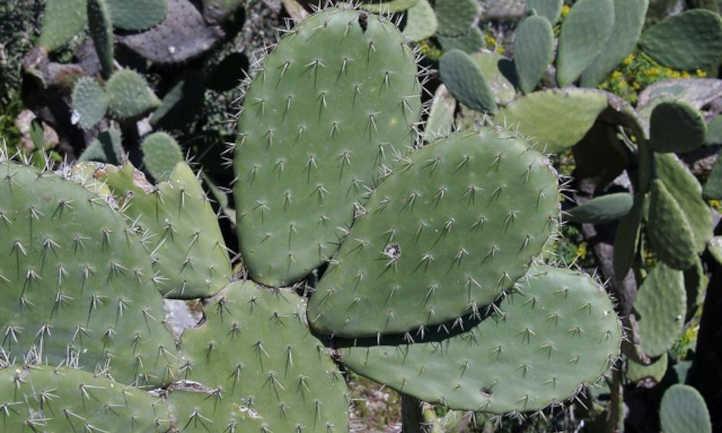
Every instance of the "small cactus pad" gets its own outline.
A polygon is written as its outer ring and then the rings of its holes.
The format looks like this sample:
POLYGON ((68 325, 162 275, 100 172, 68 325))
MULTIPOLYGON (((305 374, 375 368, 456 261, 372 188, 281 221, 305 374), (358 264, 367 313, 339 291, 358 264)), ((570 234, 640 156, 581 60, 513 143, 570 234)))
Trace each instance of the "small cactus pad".
POLYGON ((428 146, 401 160, 399 170, 384 181, 376 190, 320 282, 309 304, 309 319, 313 327, 322 333, 347 337, 374 336, 380 333, 400 333, 455 319, 464 313, 475 312, 493 301, 526 272, 531 260, 539 253, 556 226, 559 213, 559 197, 556 174, 545 158, 508 132, 486 129, 478 133, 457 134, 428 146))
POLYGON ((667 389, 663 397, 660 408, 660 422, 662 430, 666 433, 712 433, 712 428, 709 412, 704 399, 695 388, 687 385, 680 384, 676 384, 667 389))
POLYGON ((124 160, 124 152, 122 146, 122 135, 120 130, 112 127, 100 133, 83 152, 79 157, 79 161, 93 161, 120 165, 124 160))
POLYGON ((659 262, 649 273, 640 288, 634 307, 638 314, 639 334, 642 351, 652 357, 660 356, 672 347, 682 333, 687 305, 685 285, 682 272, 671 268, 659 262))
POLYGON ((146 170, 158 181, 163 181, 168 179, 178 163, 184 162, 184 157, 181 148, 174 138, 168 134, 163 132, 156 132, 146 137, 141 144, 141 148, 143 152, 143 163, 146 170))
POLYGON ((707 130, 706 124, 702 115, 697 109, 682 101, 666 101, 656 105, 652 112, 650 120, 650 138, 652 149, 657 152, 677 152, 681 153, 695 150, 703 145, 707 130))
POLYGON ((597 197, 569 210, 568 215, 570 221, 578 223, 605 224, 617 220, 628 214, 633 205, 633 196, 625 192, 623 193, 613 193, 597 197))
POLYGON ((141 116, 160 105, 160 101, 148 85, 145 79, 141 75, 134 71, 129 69, 122 69, 114 73, 110 78, 106 84, 106 91, 109 96, 109 110, 112 115, 118 118, 123 119, 135 118, 141 116))
POLYGON ((452 49, 441 57, 439 68, 442 81, 447 87, 451 93, 459 102, 476 111, 494 113, 497 109, 494 95, 486 81, 479 66, 472 57, 460 50, 456 49, 452 49))
POLYGON ((154 269, 159 277, 159 289, 165 297, 185 299, 210 296, 230 282, 231 266, 216 217, 197 179, 187 164, 180 162, 174 169, 168 179, 153 188, 142 179, 142 175, 129 164, 119 169, 109 166, 101 177, 112 190, 125 213, 148 237, 147 245, 152 255, 154 269))
POLYGON ((706 247, 707 242, 712 238, 714 226, 710 209, 702 197, 702 188, 696 178, 674 154, 658 154, 654 156, 656 162, 655 166, 659 177, 664 183, 667 189, 677 202, 682 210, 694 236, 695 244, 697 253, 702 253, 706 247))
POLYGON ((684 270, 693 265, 697 254, 695 249, 694 236, 680 205, 670 193, 662 180, 656 179, 652 182, 650 197, 648 224, 645 225, 650 247, 663 262, 676 269, 684 270))
POLYGON ((525 94, 534 90, 542 78, 547 68, 554 58, 553 46, 554 38, 552 27, 548 20, 542 16, 531 16, 524 20, 517 29, 514 42, 514 53, 516 70, 519 78, 519 86, 525 94))
POLYGON ((703 193, 705 198, 710 199, 714 199, 718 200, 722 199, 722 159, 718 159, 713 166, 704 186, 703 193))
POLYGON ((528 276, 517 282, 518 290, 502 302, 500 313, 466 332, 439 342, 394 346, 358 347, 341 350, 342 360, 354 371, 425 401, 442 403, 453 409, 477 410, 494 413, 537 410, 573 396, 581 384, 594 382, 605 373, 618 355, 622 329, 607 294, 591 277, 574 271, 544 267, 533 267, 528 276))
POLYGON ((691 70, 717 64, 722 54, 722 22, 718 14, 703 9, 696 9, 672 16, 646 30, 641 36, 640 45, 644 52, 660 63, 671 68, 685 70, 691 70))
POLYGON ((513 62, 509 59, 493 51, 484 50, 470 54, 479 67, 484 78, 488 84, 496 100, 497 104, 506 105, 512 102, 517 96, 516 89, 509 76, 513 75, 512 68, 513 62))
POLYGON ((478 27, 474 26, 469 29, 466 33, 456 36, 449 36, 438 34, 436 36, 444 51, 449 51, 455 49, 463 51, 469 54, 475 53, 485 47, 484 35, 478 27))
POLYGON ((511 129, 518 128, 519 132, 535 140, 537 149, 547 152, 557 153, 573 146, 581 140, 594 124, 600 113, 608 107, 608 97, 602 92, 584 89, 567 88, 547 90, 532 93, 516 100, 500 111, 497 117, 502 124, 511 129))
POLYGON ((108 105, 108 96, 95 79, 88 77, 81 77, 76 83, 72 95, 72 107, 81 127, 85 129, 91 129, 104 118, 108 105))
POLYGON ((89 369, 105 371, 121 383, 162 383, 171 377, 175 346, 171 335, 163 325, 164 314, 161 298, 155 286, 149 258, 142 245, 126 226, 122 216, 113 210, 103 199, 80 186, 51 173, 40 173, 31 168, 6 162, 0 164, 0 246, 5 252, 0 259, 0 327, 4 336, 1 345, 3 352, 13 359, 57 365, 63 362, 89 369))
POLYGON ((0 371, 0 422, 4 433, 54 432, 153 433, 162 433, 169 430, 171 418, 165 402, 140 389, 121 385, 109 379, 76 369, 44 367, 19 368, 9 367, 0 371))
POLYGON ((648 379, 652 379, 657 383, 661 382, 667 371, 669 363, 667 354, 665 352, 660 358, 648 365, 640 364, 631 359, 628 359, 627 364, 626 377, 629 381, 638 382, 648 379))
POLYGON ((436 90, 433 99, 424 131, 424 140, 430 142, 440 138, 448 137, 452 132, 454 125, 454 117, 457 104, 455 99, 449 93, 445 86, 442 83, 436 90))
POLYGON ((113 58, 114 54, 113 29, 110 14, 106 0, 88 0, 87 5, 88 24, 89 30, 100 64, 103 78, 108 79, 111 75, 113 71, 113 58))
POLYGON ((176 409, 178 426, 186 433, 261 432, 343 433, 348 431, 347 420, 347 400, 345 396, 345 382, 324 346, 310 334, 305 323, 305 302, 292 291, 263 289, 251 282, 231 284, 220 296, 216 303, 207 308, 207 321, 199 328, 187 331, 183 336, 183 346, 191 360, 187 372, 187 379, 203 384, 207 389, 203 393, 171 392, 170 399, 176 409))
POLYGON ((546 18, 550 23, 554 24, 560 19, 563 4, 563 0, 527 0, 527 9, 529 12, 534 11, 535 14, 546 18))
POLYGON ((252 278, 267 285, 281 286, 302 278, 335 253, 339 238, 352 223, 354 210, 364 202, 378 175, 388 170, 394 154, 406 152, 414 138, 413 128, 420 110, 420 90, 413 56, 396 27, 371 14, 350 10, 328 9, 309 18, 295 28, 265 60, 264 69, 258 73, 245 96, 245 108, 239 121, 239 141, 236 147, 235 166, 236 173, 235 194, 241 250, 252 278))
POLYGON ((585 87, 595 87, 607 77, 635 48, 639 39, 645 20, 649 0, 614 0, 615 17, 613 29, 602 50, 594 60, 584 71, 581 77, 581 85, 585 87))
POLYGON ((414 41, 420 41, 434 35, 438 28, 438 21, 433 9, 428 0, 419 0, 416 4, 408 9, 407 14, 407 20, 406 25, 403 31, 403 35, 408 39, 414 41))
POLYGON ((87 17, 86 0, 56 0, 47 2, 44 10, 41 27, 42 28, 38 44, 51 52, 60 48, 70 41, 73 37, 82 32, 86 25, 87 21, 87 17))
POLYGON ((167 0, 107 0, 111 13, 113 24, 120 29, 132 31, 138 31, 147 29, 160 23, 165 19, 167 11, 167 0))
POLYGON ((615 16, 614 4, 613 0, 579 0, 574 5, 562 25, 559 43, 559 50, 557 64, 557 82, 563 87, 572 84, 605 48, 605 44, 611 33, 614 26, 615 16))

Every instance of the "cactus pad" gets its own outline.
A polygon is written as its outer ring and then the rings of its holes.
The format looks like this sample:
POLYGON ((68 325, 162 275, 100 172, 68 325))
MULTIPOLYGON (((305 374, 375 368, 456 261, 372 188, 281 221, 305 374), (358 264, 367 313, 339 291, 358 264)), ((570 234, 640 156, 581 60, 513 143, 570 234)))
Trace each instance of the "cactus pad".
POLYGON ((628 193, 613 193, 597 197, 569 210, 568 214, 570 221, 578 223, 605 224, 617 220, 628 214, 633 205, 633 196, 628 193))
POLYGON ((222 294, 216 303, 207 309, 207 321, 203 326, 186 332, 182 344, 192 361, 188 367, 187 379, 201 383, 209 389, 202 393, 179 392, 171 393, 170 399, 176 410, 179 427, 186 426, 186 433, 220 433, 232 431, 263 432, 341 433, 347 431, 347 401, 345 397, 345 382, 322 344, 310 334, 304 321, 305 311, 304 301, 291 291, 262 289, 251 282, 231 284, 222 294))
POLYGON ((687 305, 685 285, 682 272, 671 268, 659 262, 649 273, 640 288, 634 307, 638 314, 639 335, 643 352, 652 357, 660 356, 672 347, 682 333, 687 305))
POLYGON ((702 115, 697 109, 682 101, 667 101, 657 104, 653 109, 650 120, 650 141, 653 150, 657 152, 688 152, 701 147, 704 143, 707 130, 706 124, 702 115))
POLYGON ((615 16, 614 4, 613 0, 579 0, 574 5, 562 25, 559 43, 559 50, 557 62, 557 82, 563 87, 572 84, 595 59, 603 50, 614 26, 615 16))
POLYGON ((509 133, 486 129, 479 133, 456 134, 423 148, 400 162, 401 167, 375 190, 363 213, 355 222, 350 234, 320 282, 309 304, 309 319, 313 327, 322 333, 351 337, 403 332, 455 319, 466 312, 475 312, 495 299, 525 273, 532 258, 538 254, 554 229, 559 215, 557 176, 546 159, 509 133))
POLYGON ((146 233, 153 260, 153 267, 160 278, 159 288, 165 297, 182 299, 204 297, 214 294, 229 282, 231 275, 231 266, 216 217, 196 177, 187 165, 181 161, 174 169, 168 179, 152 189, 136 177, 143 176, 128 165, 118 170, 109 167, 101 177, 117 197, 127 216, 146 233))
POLYGON ((580 384, 594 382, 605 373, 618 355, 621 336, 621 326, 606 292, 587 275, 567 270, 544 267, 533 267, 528 276, 518 282, 518 292, 509 296, 500 306, 503 313, 486 320, 471 330, 440 342, 391 347, 386 346, 348 348, 341 351, 344 363, 358 373, 387 384, 400 391, 426 401, 443 403, 452 409, 479 410, 485 412, 502 413, 540 409, 568 398, 579 389, 580 384))
POLYGON ((72 95, 72 107, 75 115, 77 115, 78 122, 83 129, 91 129, 104 118, 108 105, 108 96, 95 79, 88 77, 82 77, 76 83, 72 95))
POLYGON ((112 115, 118 118, 123 119, 135 118, 141 116, 160 105, 160 101, 148 85, 145 79, 141 75, 134 71, 129 69, 122 69, 114 73, 110 78, 106 84, 106 91, 109 97, 109 110, 112 115))
POLYGON ((628 360, 627 365, 626 377, 629 381, 638 382, 648 379, 652 379, 657 383, 661 382, 667 372, 668 366, 668 357, 665 352, 659 359, 648 365, 640 364, 631 359, 628 360))
POLYGON ((408 9, 407 14, 407 22, 402 34, 408 39, 414 41, 420 41, 434 35, 438 28, 438 21, 433 9, 427 0, 419 0, 416 4, 408 9))
POLYGON ((88 24, 89 30, 100 64, 103 78, 108 79, 111 75, 113 71, 113 60, 114 52, 113 29, 109 9, 105 0, 88 0, 87 5, 88 24))
POLYGON ((535 14, 546 18, 550 23, 554 24, 560 19, 563 4, 563 0, 527 0, 527 10, 530 12, 534 10, 535 14))
POLYGON ((660 421, 662 430, 666 433, 710 433, 713 431, 710 419, 710 415, 704 399, 695 388, 687 385, 679 384, 675 384, 668 389, 664 394, 660 408, 660 421))
POLYGON ((649 0, 614 0, 615 19, 613 29, 602 50, 599 54, 583 73, 581 77, 581 85, 585 87, 595 87, 601 82, 635 49, 643 27, 649 3, 649 0))
POLYGON ((376 13, 388 13, 401 12, 409 9, 413 7, 423 0, 388 0, 384 1, 376 0, 368 0, 361 3, 359 7, 365 10, 376 13))
POLYGON ((470 28, 474 27, 479 18, 481 11, 480 5, 477 0, 436 0, 434 4, 434 9, 438 19, 439 28, 438 29, 439 34, 446 36, 460 36, 466 34, 470 28))
POLYGON ((156 132, 146 137, 141 144, 141 148, 143 152, 143 162, 146 170, 158 181, 163 181, 168 179, 178 163, 183 162, 184 158, 181 148, 173 137, 166 133, 162 132, 156 132))
POLYGON ((684 270, 693 265, 696 255, 693 233, 679 204, 668 190, 663 181, 657 179, 652 182, 649 209, 649 223, 645 225, 650 247, 663 262, 676 269, 684 270))
POLYGON ((499 121, 511 129, 517 128, 523 134, 535 140, 537 148, 546 152, 556 153, 573 146, 580 141, 592 127, 598 117, 608 106, 607 96, 602 92, 584 89, 569 88, 546 90, 532 93, 516 100, 500 111, 497 117, 499 121))
POLYGON ((328 9, 298 24, 293 33, 282 39, 252 83, 245 97, 245 109, 239 121, 239 142, 236 147, 235 167, 236 173, 235 194, 241 250, 252 278, 267 285, 280 286, 302 278, 336 252, 339 239, 351 224, 354 212, 364 201, 377 176, 391 164, 393 155, 406 152, 414 137, 412 129, 420 110, 420 91, 413 55, 395 26, 367 13, 350 10, 328 9))
POLYGON ((659 177, 684 213, 685 218, 693 234, 697 253, 702 253, 706 247, 707 242, 712 238, 714 226, 712 222, 712 215, 710 209, 702 197, 702 188, 696 178, 674 154, 660 154, 656 153, 654 157, 656 162, 655 166, 659 177))
POLYGON ((87 17, 86 0, 57 0, 47 2, 43 15, 41 27, 41 32, 38 44, 51 52, 60 48, 70 41, 73 37, 82 32, 86 25, 87 21, 87 17))
POLYGON ((121 164, 124 160, 124 152, 122 146, 122 136, 119 129, 111 128, 100 133, 83 152, 79 157, 79 161, 94 161, 112 164, 121 164))
POLYGON ((640 45, 643 51, 660 63, 671 68, 685 70, 691 70, 717 64, 722 54, 722 21, 718 14, 706 10, 696 9, 672 16, 646 30, 640 40, 640 45))
POLYGON ((155 287, 149 258, 140 242, 127 228, 122 216, 110 208, 104 200, 76 184, 49 173, 40 173, 31 168, 6 162, 0 164, 0 245, 5 252, 0 260, 0 328, 3 332, 2 349, 10 358, 57 365, 63 362, 79 365, 86 369, 105 371, 121 383, 162 383, 171 378, 176 344, 162 323, 164 316, 162 300, 155 287))
POLYGON ((517 29, 514 42, 514 53, 516 70, 518 75, 520 87, 525 94, 533 91, 541 80, 547 68, 554 58, 553 46, 554 38, 552 27, 548 20, 541 16, 531 16, 524 20, 517 29))
POLYGON ((472 57, 462 51, 457 49, 453 49, 444 54, 440 61, 439 69, 442 81, 447 87, 451 93, 459 102, 476 111, 494 113, 497 109, 494 94, 485 79, 479 66, 472 57))
POLYGON ((5 433, 50 432, 161 433, 169 430, 171 417, 164 402, 139 389, 122 385, 84 371, 65 368, 35 367, 24 369, 11 367, 0 370, 0 419, 5 433))

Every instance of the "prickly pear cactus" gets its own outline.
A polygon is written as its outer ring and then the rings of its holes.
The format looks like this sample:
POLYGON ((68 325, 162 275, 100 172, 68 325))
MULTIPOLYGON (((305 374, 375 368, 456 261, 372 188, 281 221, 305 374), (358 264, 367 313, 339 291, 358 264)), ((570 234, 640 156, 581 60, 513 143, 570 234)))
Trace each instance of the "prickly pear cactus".
POLYGON ((439 402, 455 409, 479 410, 494 413, 530 411, 564 400, 577 391, 580 383, 593 383, 604 374, 618 355, 621 325, 603 288, 587 275, 572 271, 543 267, 534 267, 516 286, 516 290, 501 303, 499 312, 469 331, 439 342, 394 346, 358 347, 341 350, 343 362, 355 371, 426 401, 439 402))
POLYGON ((103 377, 99 377, 84 371, 65 368, 33 367, 29 368, 10 368, 0 369, 0 394, 2 401, 0 416, 5 433, 37 432, 92 432, 123 433, 128 432, 161 433, 169 430, 172 418, 167 406, 163 401, 140 389, 122 385, 103 377))
POLYGON ((305 323, 305 303, 298 295, 285 289, 269 290, 250 282, 231 284, 207 310, 207 321, 202 327, 187 332, 183 337, 183 345, 191 360, 186 366, 186 379, 203 384, 205 388, 172 393, 170 398, 178 416, 178 425, 190 433, 241 431, 326 433, 347 431, 345 382, 323 345, 310 334, 305 323))
POLYGON ((405 153, 414 140, 413 128, 420 110, 420 87, 413 53, 403 42, 402 34, 391 23, 382 21, 377 16, 351 10, 329 9, 311 17, 296 27, 267 58, 245 96, 245 107, 239 122, 239 140, 236 146, 235 170, 237 175, 235 187, 239 240, 251 278, 268 285, 279 286, 299 280, 335 253, 339 239, 344 236, 378 177, 387 171, 394 155, 405 153))
POLYGON ((148 256, 140 240, 124 222, 124 217, 116 212, 100 197, 56 175, 3 161, 0 166, 0 243, 7 252, 0 259, 0 323, 4 336, 1 345, 4 356, 20 362, 77 365, 92 370, 104 371, 122 383, 165 384, 175 376, 175 343, 163 324, 164 312, 148 256))
POLYGON ((323 333, 352 337, 405 332, 455 319, 464 313, 475 312, 491 302, 525 273, 531 261, 540 251, 555 228, 559 211, 556 173, 542 155, 528 148, 525 142, 508 133, 488 129, 479 133, 457 134, 419 150, 398 163, 399 169, 380 185, 353 226, 350 234, 319 284, 309 306, 309 318, 313 327, 323 333))

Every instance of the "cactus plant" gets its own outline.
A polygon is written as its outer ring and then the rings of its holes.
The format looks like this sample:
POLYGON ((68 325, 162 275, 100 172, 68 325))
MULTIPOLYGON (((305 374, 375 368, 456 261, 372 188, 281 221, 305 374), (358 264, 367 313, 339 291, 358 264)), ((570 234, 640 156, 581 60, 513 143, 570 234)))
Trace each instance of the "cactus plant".
POLYGON ((463 104, 474 110, 481 112, 495 112, 497 108, 493 93, 485 79, 479 67, 469 55, 458 49, 453 49, 444 54, 440 61, 440 72, 442 80, 452 94, 463 104))
POLYGON ((515 64, 521 90, 525 93, 533 91, 543 76, 548 66, 553 60, 553 32, 552 27, 548 20, 541 16, 532 16, 522 22, 516 32, 514 44, 514 51, 516 58, 515 64))

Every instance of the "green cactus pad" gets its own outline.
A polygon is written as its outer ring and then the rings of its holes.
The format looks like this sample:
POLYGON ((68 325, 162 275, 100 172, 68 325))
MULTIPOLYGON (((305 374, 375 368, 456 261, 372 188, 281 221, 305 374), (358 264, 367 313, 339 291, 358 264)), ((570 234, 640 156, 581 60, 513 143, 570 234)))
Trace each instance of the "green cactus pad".
POLYGON ((178 163, 183 162, 184 158, 181 148, 174 138, 168 134, 163 132, 156 132, 146 137, 141 144, 141 148, 143 152, 143 162, 146 170, 158 181, 163 181, 168 179, 178 163))
POLYGON ((497 104, 506 105, 512 102, 517 96, 515 86, 510 79, 513 75, 513 62, 508 58, 489 50, 478 51, 470 54, 480 68, 482 74, 495 97, 497 104))
POLYGON ((160 101, 148 85, 145 79, 141 75, 134 71, 129 69, 122 69, 114 73, 106 84, 106 91, 109 96, 109 110, 112 115, 121 119, 127 119, 139 117, 156 108, 160 105, 160 101))
POLYGON ((413 55, 395 26, 367 13, 350 10, 328 9, 297 25, 294 33, 282 39, 274 51, 266 58, 264 68, 253 81, 245 97, 245 109, 239 120, 239 142, 236 147, 235 166, 236 176, 235 193, 241 251, 252 278, 266 285, 281 286, 302 278, 334 254, 339 240, 353 221, 354 209, 359 209, 379 174, 387 169, 394 155, 406 152, 415 137, 412 129, 420 110, 420 91, 413 55))
POLYGON ((0 418, 4 433, 50 432, 161 433, 169 431, 171 418, 166 404, 159 398, 139 389, 122 385, 111 380, 80 370, 46 367, 16 368, 10 367, 0 370, 0 393, 2 400, 0 418))
POLYGON ((224 241, 214 213, 197 178, 185 163, 179 162, 166 180, 153 188, 143 182, 142 175, 129 164, 120 169, 107 168, 101 177, 117 197, 126 215, 149 236, 148 247, 152 253, 154 270, 161 279, 158 288, 165 297, 187 299, 211 296, 230 282, 231 268, 224 241))
POLYGON ((608 107, 608 97, 602 92, 583 89, 568 88, 539 91, 518 99, 500 111, 496 117, 499 122, 512 129, 518 128, 519 132, 535 140, 537 148, 546 152, 556 153, 564 150, 578 143, 592 127, 598 117, 608 107))
POLYGON ((637 245, 640 235, 641 224, 643 215, 643 207, 642 200, 636 200, 629 212, 619 221, 615 235, 614 241, 613 262, 614 274, 617 281, 622 281, 626 276, 634 261, 637 250, 637 245))
POLYGON ((424 130, 424 140, 430 142, 449 136, 452 132, 454 128, 454 118, 456 107, 456 102, 443 84, 437 88, 433 97, 431 107, 429 111, 429 115, 424 130))
POLYGON ((477 0, 435 0, 434 9, 437 16, 439 25, 438 30, 439 34, 446 36, 460 36, 466 34, 475 24, 478 20, 481 12, 480 6, 477 0))
POLYGON ((674 154, 655 154, 655 166, 659 177, 664 183, 667 189, 678 203, 693 233, 697 253, 702 253, 706 247, 707 242, 713 237, 712 213, 702 197, 702 188, 696 178, 674 154))
POLYGON ((101 132, 82 153, 78 159, 80 161, 94 161, 118 165, 123 163, 125 159, 122 144, 122 137, 119 129, 111 128, 106 131, 101 132))
POLYGON ((722 199, 722 159, 718 158, 713 167, 710 173, 704 186, 703 193, 705 198, 710 199, 714 199, 718 200, 722 199))
POLYGON ((632 382, 639 382, 647 379, 651 379, 657 383, 661 382, 667 371, 668 367, 668 357, 665 352, 660 358, 648 365, 640 364, 630 359, 627 364, 626 378, 632 382))
POLYGON ((706 10, 696 9, 672 16, 646 30, 641 36, 640 45, 644 52, 660 63, 671 68, 685 70, 691 70, 717 64, 722 56, 722 22, 718 14, 706 10))
POLYGON ((606 46, 606 42, 614 28, 615 13, 613 0, 579 0, 574 5, 562 25, 558 51, 557 68, 557 80, 560 86, 567 86, 574 82, 593 62, 606 46))
POLYGON ((124 30, 135 31, 145 30, 160 23, 165 19, 167 11, 167 0, 107 0, 111 14, 113 23, 115 26, 124 30))
POLYGON ((553 46, 554 36, 550 22, 542 16, 532 16, 525 19, 516 30, 514 42, 514 62, 519 80, 520 89, 525 93, 532 92, 541 80, 547 68, 554 58, 553 46))
POLYGON ((643 352, 652 357, 659 356, 668 351, 681 335, 684 323, 686 308, 686 294, 683 276, 682 272, 671 268, 662 263, 658 263, 648 274, 640 288, 634 307, 637 312, 639 327, 638 331, 643 352))
POLYGON ((81 77, 76 83, 72 95, 72 107, 75 115, 77 115, 78 122, 83 129, 91 129, 104 118, 108 105, 108 96, 95 79, 88 77, 81 77))
POLYGON ((494 95, 483 75, 480 68, 471 56, 460 50, 454 49, 444 54, 441 59, 439 66, 441 78, 453 96, 461 103, 474 110, 481 112, 496 112, 497 108, 494 95))
POLYGON ((113 29, 110 13, 108 6, 105 0, 87 0, 87 11, 89 32, 93 42, 100 64, 103 78, 108 79, 111 75, 113 71, 113 58, 114 54, 113 29))
POLYGON ((716 115, 707 122, 707 134, 705 138, 705 145, 711 146, 712 145, 722 145, 722 115, 716 115))
POLYGON ((82 32, 86 25, 87 21, 87 17, 86 0, 55 0, 47 2, 44 10, 41 27, 41 32, 38 43, 48 51, 53 51, 63 46, 70 41, 73 37, 82 32))
POLYGON ((680 205, 668 190, 663 181, 657 179, 652 182, 649 209, 649 220, 646 229, 650 247, 663 262, 676 269, 684 270, 693 265, 697 254, 695 247, 694 235, 680 205))
POLYGON ((688 152, 703 146, 707 130, 706 124, 700 112, 690 105, 682 101, 666 101, 656 105, 652 112, 650 120, 650 140, 652 149, 657 152, 688 152))
POLYGON ((533 267, 527 278, 520 280, 518 293, 511 294, 499 307, 504 311, 499 316, 487 319, 470 331, 439 342, 394 346, 359 347, 340 350, 344 363, 358 373, 425 401, 442 403, 452 409, 479 410, 483 412, 500 413, 540 409, 568 398, 576 392, 581 384, 594 382, 605 373, 618 355, 621 336, 621 326, 606 292, 587 275, 572 271, 545 267, 533 267))
POLYGON ((633 196, 628 193, 613 193, 597 197, 569 210, 569 220, 573 222, 580 223, 603 224, 618 220, 628 214, 633 205, 633 196))
POLYGON ((406 25, 403 31, 403 35, 408 39, 412 41, 420 41, 434 35, 438 28, 438 21, 433 9, 427 0, 419 0, 416 4, 408 9, 407 14, 406 25))
POLYGON ((534 10, 535 14, 546 18, 550 23, 554 24, 560 19, 563 4, 563 0, 527 0, 527 10, 530 12, 534 10))
POLYGON ((421 0, 368 0, 361 3, 359 7, 370 12, 379 13, 392 13, 405 11, 417 5, 421 0))
POLYGON ((163 383, 172 378, 175 347, 174 341, 163 325, 164 314, 162 300, 155 286, 149 257, 140 242, 126 226, 122 216, 109 207, 103 198, 76 184, 49 173, 42 174, 31 168, 6 162, 0 165, 0 245, 6 252, 0 260, 0 326, 5 336, 0 345, 9 358, 35 360, 58 366, 62 362, 77 363, 85 369, 106 371, 121 383, 163 383))
POLYGON ((585 87, 595 87, 607 77, 635 48, 641 34, 650 0, 614 0, 615 17, 613 29, 602 50, 592 63, 585 69, 581 77, 581 85, 585 87))
POLYGON ((704 399, 695 388, 687 385, 679 384, 675 384, 665 392, 661 402, 660 411, 660 422, 662 430, 666 433, 712 433, 712 428, 709 412, 704 399))
POLYGON ((709 283, 709 279, 705 273, 701 258, 697 257, 694 266, 691 267, 684 271, 684 277, 687 301, 687 316, 693 315, 697 310, 698 307, 703 304, 707 287, 709 283))
POLYGON ((262 289, 250 281, 230 285, 216 303, 207 309, 207 320, 202 327, 187 331, 183 337, 183 346, 190 356, 187 379, 201 383, 209 390, 205 393, 172 392, 169 399, 176 408, 178 427, 187 426, 186 433, 261 432, 347 433, 347 400, 345 396, 345 382, 324 346, 310 334, 305 323, 305 305, 303 299, 291 291, 262 289))
POLYGON ((322 333, 347 337, 374 336, 380 333, 401 333, 451 320, 489 304, 526 272, 532 258, 539 254, 545 242, 555 228, 559 213, 557 178, 548 161, 510 133, 486 129, 478 133, 457 134, 423 148, 401 162, 401 168, 387 179, 375 190, 363 216, 356 220, 349 236, 321 280, 309 304, 309 319, 313 328, 322 333))

